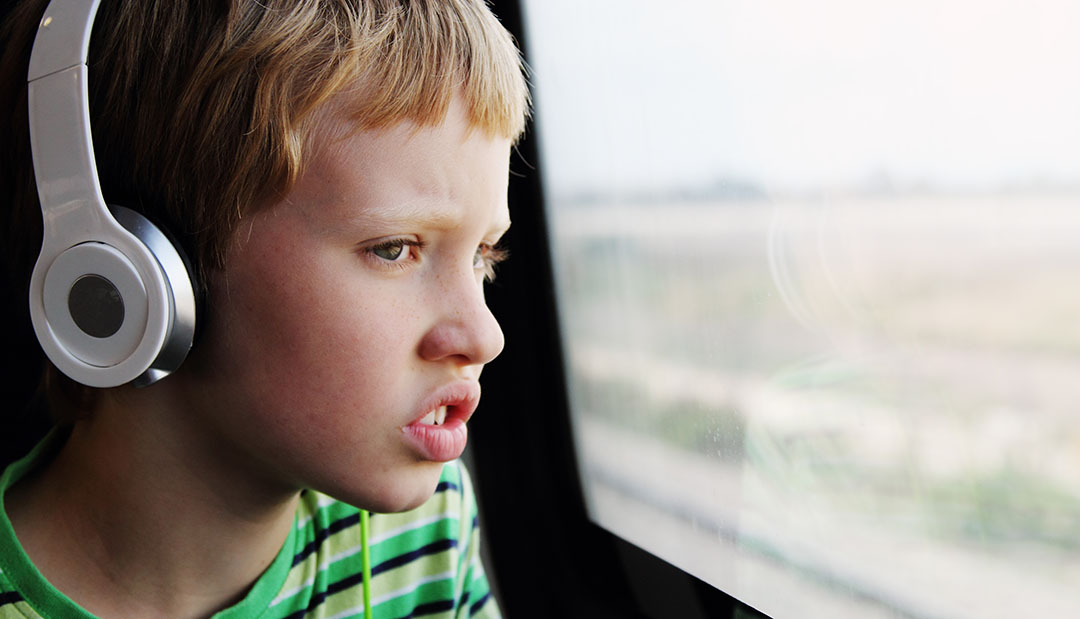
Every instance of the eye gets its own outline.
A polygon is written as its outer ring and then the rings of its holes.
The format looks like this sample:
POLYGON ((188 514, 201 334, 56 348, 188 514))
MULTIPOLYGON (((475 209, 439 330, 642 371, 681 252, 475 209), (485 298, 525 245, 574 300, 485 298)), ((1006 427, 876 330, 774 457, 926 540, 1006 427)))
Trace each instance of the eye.
POLYGON ((509 256, 506 250, 491 244, 483 243, 477 249, 473 261, 473 267, 477 272, 482 273, 484 281, 492 281, 495 276, 495 269, 496 265, 503 261, 509 256))
POLYGON ((369 248, 369 252, 379 258, 387 262, 400 263, 405 262, 416 257, 416 253, 421 244, 417 241, 406 239, 391 239, 369 248))

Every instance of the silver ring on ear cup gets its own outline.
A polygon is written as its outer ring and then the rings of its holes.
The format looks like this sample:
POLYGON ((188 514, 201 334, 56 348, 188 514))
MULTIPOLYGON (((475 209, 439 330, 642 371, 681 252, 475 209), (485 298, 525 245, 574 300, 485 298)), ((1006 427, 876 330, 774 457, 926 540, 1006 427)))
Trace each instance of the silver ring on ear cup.
POLYGON ((186 357, 193 343, 196 321, 196 294, 193 283, 195 274, 190 273, 179 251, 163 232, 147 219, 135 211, 120 206, 110 205, 110 210, 116 221, 148 247, 156 260, 167 281, 171 308, 171 321, 159 354, 143 374, 134 380, 135 386, 145 386, 157 381, 178 368, 186 357))

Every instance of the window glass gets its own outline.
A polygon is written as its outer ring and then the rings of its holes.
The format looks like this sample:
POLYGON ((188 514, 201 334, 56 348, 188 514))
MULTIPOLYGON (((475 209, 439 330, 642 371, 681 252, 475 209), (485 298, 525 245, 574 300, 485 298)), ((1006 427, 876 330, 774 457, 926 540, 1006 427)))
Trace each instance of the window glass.
POLYGON ((528 39, 574 427, 590 517, 607 529, 777 618, 994 618, 1080 616, 1080 149, 1080 5, 1070 0, 832 0, 534 1, 526 3, 528 39))

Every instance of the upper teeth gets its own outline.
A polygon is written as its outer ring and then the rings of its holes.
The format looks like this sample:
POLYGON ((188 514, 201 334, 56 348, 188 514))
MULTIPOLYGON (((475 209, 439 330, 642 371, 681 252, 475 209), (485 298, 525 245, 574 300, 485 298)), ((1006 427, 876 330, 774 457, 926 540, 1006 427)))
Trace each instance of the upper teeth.
POLYGON ((447 409, 445 405, 438 408, 427 413, 421 420, 420 424, 431 425, 442 425, 445 421, 447 413, 447 409))

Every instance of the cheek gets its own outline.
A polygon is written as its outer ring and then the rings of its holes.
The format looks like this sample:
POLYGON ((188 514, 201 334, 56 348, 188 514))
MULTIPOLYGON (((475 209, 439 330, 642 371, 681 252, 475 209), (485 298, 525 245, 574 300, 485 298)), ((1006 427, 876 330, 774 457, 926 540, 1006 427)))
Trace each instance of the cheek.
POLYGON ((377 403, 384 394, 394 391, 394 384, 415 355, 418 339, 415 332, 418 317, 398 295, 391 294, 378 282, 350 281, 347 275, 352 265, 264 260, 244 269, 237 269, 222 297, 226 299, 221 314, 222 364, 240 374, 232 378, 245 386, 249 396, 267 405, 295 407, 313 411, 350 404, 377 403))

